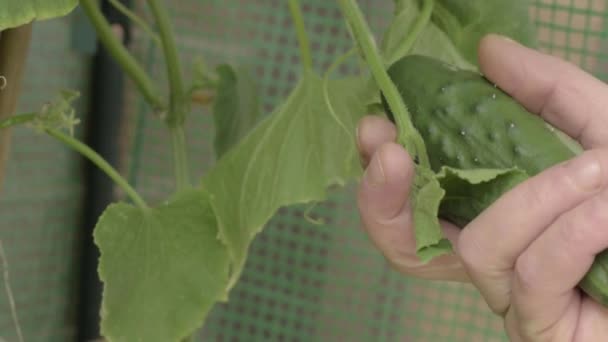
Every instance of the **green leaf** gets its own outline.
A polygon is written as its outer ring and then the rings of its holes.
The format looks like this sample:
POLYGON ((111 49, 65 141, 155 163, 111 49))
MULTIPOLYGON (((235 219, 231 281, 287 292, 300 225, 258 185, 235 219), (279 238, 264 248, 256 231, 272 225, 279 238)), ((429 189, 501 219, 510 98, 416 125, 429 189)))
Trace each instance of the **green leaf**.
POLYGON ((519 168, 501 169, 470 169, 466 170, 443 167, 437 176, 442 188, 446 191, 446 195, 442 200, 440 212, 445 218, 462 227, 467 224, 506 192, 529 177, 527 173, 519 168))
MULTIPOLYGON (((430 56, 465 69, 476 70, 476 67, 467 61, 462 55, 447 35, 438 27, 433 22, 429 22, 419 35, 409 54, 416 54, 430 56)), ((397 0, 395 7, 395 15, 383 37, 381 51, 388 66, 405 55, 399 53, 399 46, 407 36, 416 19, 420 14, 420 9, 416 0, 397 0)))
POLYGON ((417 254, 421 261, 426 262, 437 256, 450 252, 452 249, 450 242, 443 236, 438 216, 438 212, 441 200, 445 194, 433 172, 428 168, 421 166, 416 166, 414 182, 411 189, 410 198, 412 205, 413 220, 417 250, 417 254))
POLYGON ((157 208, 144 210, 122 203, 110 205, 100 219, 94 233, 95 241, 101 252, 99 271, 101 280, 105 283, 101 316, 102 333, 112 342, 129 341, 163 342, 178 341, 193 333, 201 325, 213 304, 224 297, 228 278, 229 257, 226 248, 217 238, 217 223, 206 192, 199 190, 190 190, 179 194, 157 208))
MULTIPOLYGON (((532 47, 536 47, 536 35, 533 23, 529 16, 528 11, 530 4, 530 0, 516 0, 512 1, 496 0, 435 0, 431 21, 420 34, 410 53, 431 56, 465 69, 477 70, 477 50, 480 39, 487 34, 496 33, 508 36, 522 43, 532 47)), ((398 54, 398 48, 409 32, 415 20, 420 13, 420 6, 421 0, 395 0, 395 15, 382 41, 382 51, 387 64, 391 64, 403 56, 398 54)))
POLYGON ((358 120, 365 114, 366 104, 372 94, 365 78, 353 78, 329 81, 327 94, 323 90, 323 80, 317 75, 309 73, 304 75, 286 101, 267 117, 237 145, 227 153, 203 179, 203 187, 213 194, 212 205, 216 213, 222 241, 226 243, 233 261, 233 272, 230 286, 234 285, 242 270, 251 241, 280 207, 323 200, 328 186, 344 184, 360 176, 361 170, 354 134, 358 120), (325 101, 324 94, 328 95, 330 105, 325 101))
POLYGON ((444 166, 436 175, 429 169, 417 166, 415 179, 411 194, 415 235, 417 246, 417 254, 421 261, 426 262, 437 256, 451 252, 452 248, 451 244, 443 235, 439 220, 439 216, 463 227, 499 198, 503 194, 528 178, 527 174, 518 168, 506 169, 457 169, 444 166))
POLYGON ((255 125, 259 121, 261 114, 258 90, 258 86, 247 68, 243 67, 234 68, 229 65, 221 65, 216 68, 219 80, 216 90, 216 97, 213 106, 213 110, 216 132, 214 144, 216 155, 219 158, 229 150, 234 145, 240 141, 255 125))
POLYGON ((0 31, 9 28, 20 26, 28 23, 34 20, 43 20, 63 16, 69 14, 78 4, 78 0, 0 0, 0 31))
POLYGON ((432 21, 449 37, 460 52, 470 63, 477 65, 477 50, 480 39, 487 34, 492 33, 502 34, 531 47, 536 47, 536 35, 535 28, 528 12, 531 5, 530 0, 471 0, 467 1, 457 0, 436 0, 432 17, 432 21))

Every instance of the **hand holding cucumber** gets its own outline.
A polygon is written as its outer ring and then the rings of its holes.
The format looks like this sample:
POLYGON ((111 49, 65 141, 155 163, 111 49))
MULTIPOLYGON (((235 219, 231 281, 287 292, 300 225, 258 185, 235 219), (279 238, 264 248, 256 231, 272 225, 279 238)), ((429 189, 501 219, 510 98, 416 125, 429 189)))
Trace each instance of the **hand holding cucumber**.
POLYGON ((396 128, 389 120, 375 116, 365 117, 359 125, 358 144, 366 172, 359 189, 358 199, 363 225, 374 243, 394 266, 402 272, 421 278, 472 282, 479 290, 492 310, 504 318, 507 332, 513 341, 597 341, 608 340, 608 309, 582 293, 577 287, 594 262, 594 257, 608 247, 608 86, 569 63, 524 47, 500 37, 490 36, 481 41, 479 52, 481 68, 486 77, 532 112, 537 114, 579 142, 585 150, 582 154, 540 172, 504 194, 462 229, 446 221, 442 222, 444 233, 452 243, 456 253, 435 258, 427 264, 417 259, 408 194, 413 175, 413 160, 403 148, 395 142, 396 128))

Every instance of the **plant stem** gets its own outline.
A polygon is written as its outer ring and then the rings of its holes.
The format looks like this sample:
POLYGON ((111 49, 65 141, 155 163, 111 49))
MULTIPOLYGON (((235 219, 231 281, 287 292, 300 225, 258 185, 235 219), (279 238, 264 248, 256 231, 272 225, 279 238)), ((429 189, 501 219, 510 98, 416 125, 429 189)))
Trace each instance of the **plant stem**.
POLYGON ((184 104, 184 95, 181 68, 173 33, 167 11, 159 0, 147 0, 152 13, 155 18, 157 24, 165 58, 170 89, 170 98, 169 113, 167 117, 167 121, 170 126, 181 125, 185 119, 184 104))
POLYGON ((160 38, 148 24, 140 17, 134 12, 127 7, 118 0, 108 0, 109 3, 121 13, 128 18, 143 31, 150 36, 157 45, 161 47, 161 42, 160 38))
POLYGON ((301 9, 298 0, 289 0, 288 3, 291 14, 296 30, 300 50, 302 66, 305 73, 312 69, 312 58, 309 39, 306 30, 301 9))
POLYGON ((328 78, 331 73, 332 73, 349 58, 357 53, 357 48, 353 47, 346 52, 339 56, 328 68, 325 74, 325 77, 328 78))
POLYGON ((420 34, 430 20, 433 10, 435 0, 424 0, 422 6, 421 12, 415 21, 410 32, 408 34, 403 42, 399 47, 399 50, 394 54, 395 60, 388 61, 388 65, 392 64, 399 58, 408 54, 411 49, 417 40, 420 34))
POLYGON ((180 190, 186 189, 189 185, 189 174, 186 150, 185 149, 185 135, 184 130, 182 126, 170 127, 175 170, 175 174, 177 186, 177 189, 180 190))
POLYGON ((131 199, 140 209, 146 210, 148 207, 144 200, 140 196, 118 172, 102 157, 96 152, 86 145, 76 139, 57 130, 48 128, 44 132, 55 138, 69 146, 86 157, 111 178, 131 199))
POLYGON ((182 72, 173 33, 167 11, 159 0, 146 0, 157 23, 167 67, 168 78, 170 85, 170 102, 169 111, 166 121, 170 129, 175 165, 175 174, 178 190, 181 190, 189 186, 189 167, 186 149, 185 136, 183 127, 190 102, 190 98, 185 94, 182 78, 182 72))
POLYGON ((0 130, 3 129, 22 124, 35 120, 38 116, 40 114, 36 113, 26 113, 28 114, 24 114, 16 115, 0 121, 0 130))
POLYGON ((80 3, 95 28, 100 40, 115 60, 130 77, 136 85, 148 103, 153 106, 155 110, 163 109, 165 106, 161 97, 152 80, 136 60, 115 35, 110 24, 106 19, 97 5, 97 1, 93 0, 80 0, 80 3))
POLYGON ((350 129, 345 125, 343 121, 339 119, 331 102, 328 86, 329 80, 331 73, 348 59, 348 58, 357 53, 357 48, 351 48, 351 49, 337 58, 330 66, 325 73, 323 77, 323 95, 325 103, 327 106, 330 114, 352 139, 354 139, 353 135, 350 129))
MULTIPOLYGON (((23 76, 31 39, 32 29, 32 23, 26 25, 2 31, 0 38, 0 75, 2 78, 0 81, 0 122, 12 116, 17 106, 23 76)), ((2 130, 0 133, 0 189, 3 183, 5 166, 8 159, 8 148, 10 141, 10 130, 2 130)))
POLYGON ((352 30, 355 39, 359 44, 369 67, 380 89, 384 95, 397 122, 398 134, 398 142, 405 147, 414 159, 418 159, 421 165, 430 167, 430 164, 423 139, 413 125, 410 116, 409 112, 400 95, 398 90, 390 78, 384 67, 382 59, 376 47, 376 43, 360 9, 355 0, 338 0, 343 13, 352 30))
POLYGON ((17 337, 19 342, 23 342, 24 340, 22 331, 18 316, 16 305, 11 286, 10 280, 9 265, 7 257, 1 239, 0 241, 0 260, 2 264, 4 284, 5 289, 8 300, 12 318, 16 329, 17 337))

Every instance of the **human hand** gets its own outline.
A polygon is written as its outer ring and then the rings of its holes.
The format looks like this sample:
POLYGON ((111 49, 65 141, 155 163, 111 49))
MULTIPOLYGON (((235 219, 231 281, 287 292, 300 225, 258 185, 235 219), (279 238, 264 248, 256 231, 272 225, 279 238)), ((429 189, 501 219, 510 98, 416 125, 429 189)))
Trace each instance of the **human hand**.
POLYGON ((608 188, 608 86, 568 63, 496 36, 488 36, 482 40, 479 50, 481 69, 487 77, 525 106, 581 143, 586 152, 572 160, 553 167, 521 184, 504 195, 466 227, 462 230, 446 222, 442 222, 444 232, 455 248, 455 254, 440 257, 424 265, 415 256, 415 244, 407 195, 413 172, 413 163, 405 150, 395 143, 395 128, 388 120, 377 117, 366 117, 359 123, 358 144, 366 172, 359 189, 358 200, 363 225, 373 242, 393 265, 403 273, 427 279, 469 281, 477 287, 493 312, 503 317, 508 335, 514 341, 608 341, 608 310, 577 291, 577 285, 590 267, 595 255, 608 247, 608 188))

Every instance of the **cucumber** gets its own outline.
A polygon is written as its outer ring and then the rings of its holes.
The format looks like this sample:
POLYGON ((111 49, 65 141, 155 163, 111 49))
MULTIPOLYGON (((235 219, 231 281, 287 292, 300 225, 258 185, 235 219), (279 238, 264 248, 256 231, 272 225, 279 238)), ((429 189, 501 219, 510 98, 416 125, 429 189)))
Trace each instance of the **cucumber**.
MULTIPOLYGON (((457 69, 440 61, 426 56, 412 55, 403 58, 391 66, 388 71, 410 111, 413 123, 422 136, 427 146, 432 169, 436 172, 444 165, 462 169, 489 168, 505 169, 518 166, 532 176, 553 165, 572 158, 575 154, 538 115, 532 115, 522 106, 479 74, 471 71, 457 69)), ((390 119, 394 120, 389 110, 390 119)))
MULTIPOLYGON (((532 114, 511 97, 478 73, 460 69, 433 58, 419 55, 407 55, 389 67, 388 73, 409 109, 412 122, 425 142, 431 166, 436 174, 444 166, 460 169, 506 169, 517 168, 524 171, 529 176, 533 176, 554 165, 575 157, 577 152, 559 136, 559 132, 547 124, 540 116, 532 114)), ((598 302, 608 306, 608 251, 597 256, 591 269, 580 283, 580 287, 598 302)), ((459 205, 439 206, 439 216, 463 228, 509 188, 499 190, 494 198, 484 197, 481 204, 465 198, 459 205)), ((383 107, 391 121, 396 122, 382 94, 383 107)))
POLYGON ((588 295, 599 303, 605 306, 608 306, 608 250, 605 250, 597 255, 591 267, 579 284, 579 287, 588 295))

